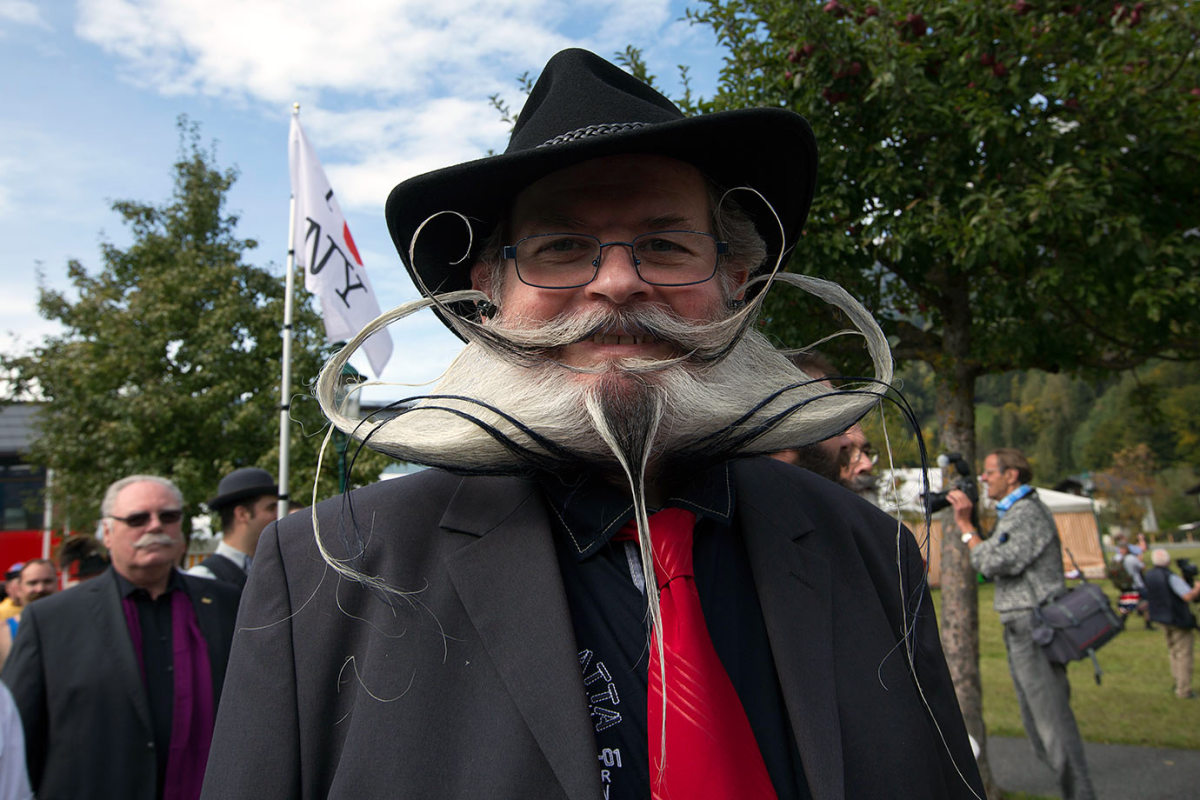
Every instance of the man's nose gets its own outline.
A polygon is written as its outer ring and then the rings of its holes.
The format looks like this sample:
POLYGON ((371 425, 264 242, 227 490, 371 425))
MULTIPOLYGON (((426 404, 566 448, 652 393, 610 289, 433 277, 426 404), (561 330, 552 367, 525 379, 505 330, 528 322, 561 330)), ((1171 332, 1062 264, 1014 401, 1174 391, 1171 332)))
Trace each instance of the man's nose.
POLYGON ((600 255, 600 265, 594 280, 585 287, 589 295, 602 297, 615 304, 625 303, 635 296, 646 294, 649 290, 649 286, 638 274, 631 245, 614 243, 604 247, 600 255))

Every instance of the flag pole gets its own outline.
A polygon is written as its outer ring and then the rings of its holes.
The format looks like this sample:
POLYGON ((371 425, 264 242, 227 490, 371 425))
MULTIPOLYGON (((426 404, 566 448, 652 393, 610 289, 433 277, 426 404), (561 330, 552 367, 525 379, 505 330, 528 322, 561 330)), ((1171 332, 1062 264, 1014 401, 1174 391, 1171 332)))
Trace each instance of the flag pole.
MULTIPOLYGON (((292 339, 295 253, 294 247, 296 198, 293 191, 290 195, 289 210, 288 245, 286 265, 284 316, 282 335, 282 368, 280 398, 280 425, 278 485, 279 489, 278 516, 280 520, 288 514, 289 504, 288 482, 289 478, 291 374, 290 369, 292 339)), ((292 108, 293 117, 298 117, 300 105, 297 101, 292 108)))

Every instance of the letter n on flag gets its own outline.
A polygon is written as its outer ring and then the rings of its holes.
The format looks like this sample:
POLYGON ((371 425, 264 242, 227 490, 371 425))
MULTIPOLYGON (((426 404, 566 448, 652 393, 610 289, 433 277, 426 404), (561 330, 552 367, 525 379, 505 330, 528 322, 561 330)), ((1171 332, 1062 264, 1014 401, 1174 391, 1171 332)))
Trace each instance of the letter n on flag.
MULTIPOLYGON (((380 307, 338 202, 322 168, 295 115, 292 116, 289 140, 289 158, 292 192, 295 199, 294 250, 295 263, 304 269, 306 288, 320 299, 327 337, 334 342, 347 340, 380 314, 380 307)), ((372 369, 378 378, 392 353, 393 345, 389 332, 381 329, 365 342, 364 349, 372 369)))

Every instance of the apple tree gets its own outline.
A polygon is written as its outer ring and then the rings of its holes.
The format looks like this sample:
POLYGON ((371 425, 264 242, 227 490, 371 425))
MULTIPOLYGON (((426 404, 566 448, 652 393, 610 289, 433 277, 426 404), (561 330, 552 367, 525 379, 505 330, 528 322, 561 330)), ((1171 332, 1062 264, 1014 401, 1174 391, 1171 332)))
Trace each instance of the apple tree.
MULTIPOLYGON (((711 27, 728 52, 716 94, 695 109, 702 112, 751 106, 792 107, 811 121, 821 153, 817 198, 789 268, 839 281, 872 308, 892 338, 897 359, 924 361, 934 368, 941 447, 962 452, 975 464, 974 386, 978 376, 1017 369, 1082 372, 1130 368, 1153 356, 1180 359, 1200 358, 1200 114, 1199 7, 1193 2, 999 2, 896 0, 701 0, 688 12, 693 21, 711 27)), ((947 535, 942 553, 944 642, 970 732, 982 743, 975 580, 957 535, 947 535)), ((807 312, 779 291, 769 304, 768 329, 786 342, 812 341, 807 312)))

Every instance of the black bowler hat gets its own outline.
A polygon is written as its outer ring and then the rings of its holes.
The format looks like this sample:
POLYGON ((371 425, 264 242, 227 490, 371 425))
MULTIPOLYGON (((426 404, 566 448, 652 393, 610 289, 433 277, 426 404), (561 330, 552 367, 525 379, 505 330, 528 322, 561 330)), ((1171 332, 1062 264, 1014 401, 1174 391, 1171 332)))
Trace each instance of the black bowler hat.
POLYGON ((572 49, 559 52, 549 61, 525 103, 503 154, 445 168, 411 178, 392 189, 384 211, 392 239, 416 284, 434 293, 470 288, 470 269, 482 243, 502 219, 518 192, 550 173, 596 157, 620 154, 653 154, 675 158, 692 164, 724 190, 749 185, 771 202, 783 225, 785 241, 779 242, 779 226, 761 202, 741 192, 737 198, 774 254, 795 244, 809 211, 815 186, 817 154, 813 132, 803 117, 783 108, 754 108, 687 117, 665 97, 616 66, 585 50, 572 49), (428 217, 443 211, 456 211, 472 221, 471 251, 467 253, 468 234, 460 218, 441 215, 426 225, 416 243, 416 264, 410 259, 409 248, 414 232, 428 217))
POLYGON ((223 507, 266 495, 278 495, 278 485, 267 471, 260 468, 249 467, 236 469, 219 482, 217 495, 206 503, 211 510, 216 511, 223 507))

